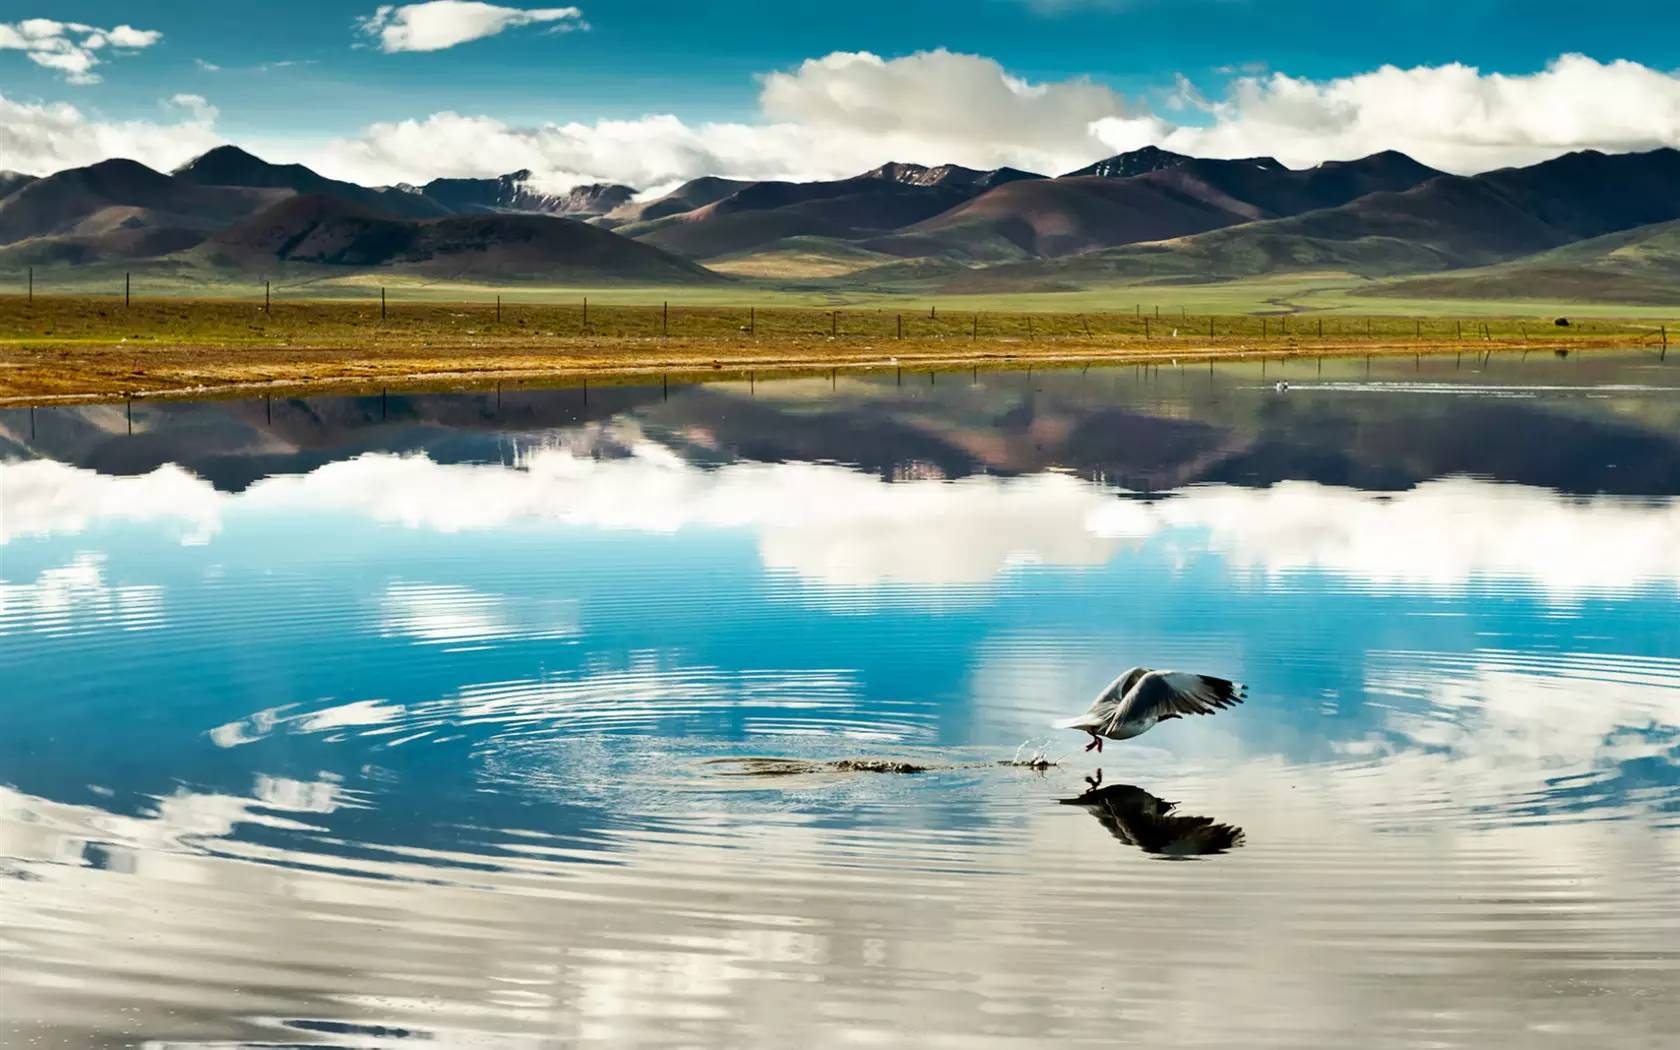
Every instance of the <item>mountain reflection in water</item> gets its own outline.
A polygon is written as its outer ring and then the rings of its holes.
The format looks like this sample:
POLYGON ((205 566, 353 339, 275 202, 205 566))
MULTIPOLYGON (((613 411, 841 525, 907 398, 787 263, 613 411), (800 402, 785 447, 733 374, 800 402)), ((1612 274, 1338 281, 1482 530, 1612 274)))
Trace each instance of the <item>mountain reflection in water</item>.
POLYGON ((762 1046, 880 1044, 1656 1046, 1680 1022, 1680 401, 1680 366, 1634 353, 1341 361, 902 376, 891 370, 774 382, 0 409, 0 912, 6 1045, 762 1046), (1250 684, 1244 707, 1111 746, 1105 786, 1077 743, 1046 728, 1132 662, 1212 670, 1250 684), (1048 769, 1007 765, 1048 739, 1048 769))

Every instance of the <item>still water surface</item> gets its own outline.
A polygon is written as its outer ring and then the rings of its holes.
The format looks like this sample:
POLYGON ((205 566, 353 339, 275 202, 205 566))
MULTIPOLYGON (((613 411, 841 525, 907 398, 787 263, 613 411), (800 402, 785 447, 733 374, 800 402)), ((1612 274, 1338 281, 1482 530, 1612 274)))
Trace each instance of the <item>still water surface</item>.
POLYGON ((1644 353, 1457 360, 999 373, 869 373, 769 382, 4 410, 0 423, 0 1036, 7 1046, 1336 1046, 1667 1046, 1680 1028, 1680 366, 1644 353), (1248 704, 1085 755, 1082 736, 1046 730, 1130 663, 1194 669, 1247 681, 1248 704), (917 762, 920 774, 849 772, 825 764, 860 757, 917 762), (1026 742, 1060 764, 1041 771, 1006 764, 1026 742))

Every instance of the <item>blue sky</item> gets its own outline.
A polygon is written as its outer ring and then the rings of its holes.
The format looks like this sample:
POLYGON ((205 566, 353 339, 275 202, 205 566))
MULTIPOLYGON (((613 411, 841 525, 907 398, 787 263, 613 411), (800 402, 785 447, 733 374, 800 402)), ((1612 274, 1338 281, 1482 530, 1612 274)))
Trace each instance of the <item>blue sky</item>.
MULTIPOLYGON (((577 16, 547 15, 439 50, 387 52, 358 22, 375 14, 376 4, 296 0, 280 9, 239 4, 119 4, 103 0, 60 0, 50 5, 9 0, 0 5, 0 27, 42 17, 108 29, 121 25, 162 34, 153 44, 124 52, 108 43, 88 50, 97 63, 79 79, 30 60, 26 50, 0 48, 0 97, 24 105, 70 104, 84 121, 100 124, 179 122, 182 108, 166 101, 180 95, 199 96, 213 109, 216 135, 321 162, 324 143, 361 137, 368 126, 451 113, 487 118, 514 128, 674 114, 689 128, 716 122, 759 124, 788 114, 766 114, 760 98, 762 77, 835 52, 865 51, 890 59, 941 49, 991 60, 1000 72, 1038 86, 1089 80, 1114 91, 1127 108, 1168 115, 1175 126, 1202 127, 1222 119, 1207 108, 1240 87, 1241 78, 1279 73, 1316 83, 1369 73, 1388 63, 1406 68, 1465 63, 1485 74, 1535 75, 1569 52, 1603 63, 1624 59, 1671 77, 1680 60, 1680 19, 1669 2, 1605 0, 1584 19, 1579 5, 1558 0, 1354 3, 1313 0, 858 0, 846 5, 670 0, 579 0, 577 16)), ((1092 141, 1010 155, 996 145, 973 155, 1053 163, 1101 153, 1110 141, 1092 141)), ((1676 120, 1662 97, 1636 145, 1660 141, 1676 120)), ((368 177, 400 175, 410 161, 362 163, 368 177)), ((659 178, 657 163, 591 175, 659 178)), ((1245 140, 1206 145, 1210 151, 1247 148, 1245 140)), ((1 128, 23 119, 0 113, 1 128)), ((1131 132, 1109 137, 1129 146, 1131 132)), ((1460 168, 1486 162, 1467 155, 1460 168)), ((339 159, 347 175, 358 165, 339 159)))

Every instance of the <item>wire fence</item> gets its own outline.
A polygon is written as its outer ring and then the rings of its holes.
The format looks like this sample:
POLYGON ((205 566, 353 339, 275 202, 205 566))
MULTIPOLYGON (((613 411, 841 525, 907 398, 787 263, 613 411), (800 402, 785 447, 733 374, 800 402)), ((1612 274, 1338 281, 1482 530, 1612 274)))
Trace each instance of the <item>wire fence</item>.
POLYGON ((223 343, 362 339, 519 341, 552 340, 841 340, 873 342, 1086 341, 1295 344, 1330 343, 1535 343, 1623 337, 1633 343, 1666 347, 1674 323, 1655 319, 1530 317, 1359 315, 1336 313, 1209 313, 1154 305, 1086 312, 960 309, 948 306, 862 305, 828 307, 594 303, 583 297, 564 303, 489 295, 477 301, 404 300, 383 288, 363 299, 282 298, 266 287, 251 299, 144 296, 128 281, 113 295, 47 295, 36 282, 24 294, 0 295, 0 339, 34 341, 114 339, 223 343))

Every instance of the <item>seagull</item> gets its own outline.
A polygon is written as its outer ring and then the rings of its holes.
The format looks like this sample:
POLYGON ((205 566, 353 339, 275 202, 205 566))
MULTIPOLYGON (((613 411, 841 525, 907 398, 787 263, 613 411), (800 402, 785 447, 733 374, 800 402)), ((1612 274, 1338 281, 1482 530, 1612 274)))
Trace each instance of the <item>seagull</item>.
POLYGON ((1085 749, 1102 751, 1102 738, 1125 740, 1146 732, 1159 722, 1189 714, 1209 714, 1244 701, 1247 687, 1222 678, 1175 671, 1163 671, 1134 667, 1119 676, 1099 693, 1085 714, 1054 724, 1055 728, 1079 729, 1089 733, 1092 739, 1085 749))
POLYGON ((1220 853, 1243 844, 1245 837, 1240 827, 1217 822, 1209 817, 1182 815, 1175 812, 1178 803, 1165 801, 1141 788, 1129 785, 1101 786, 1100 771, 1097 777, 1086 779, 1091 788, 1075 798, 1060 799, 1061 804, 1081 806, 1094 816, 1116 839, 1149 853, 1180 857, 1220 853))

